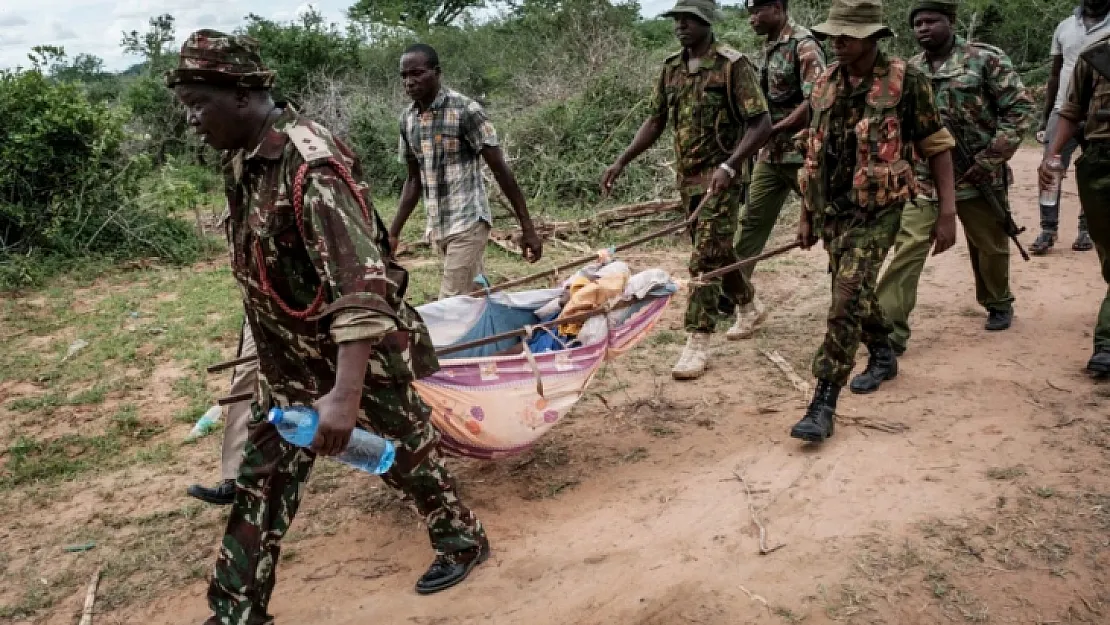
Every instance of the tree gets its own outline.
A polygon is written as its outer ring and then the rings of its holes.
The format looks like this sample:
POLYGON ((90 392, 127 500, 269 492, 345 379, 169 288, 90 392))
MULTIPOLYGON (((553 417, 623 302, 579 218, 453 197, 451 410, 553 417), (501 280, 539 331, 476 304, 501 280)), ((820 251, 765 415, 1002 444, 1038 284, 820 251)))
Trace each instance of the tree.
POLYGON ((448 26, 471 9, 483 8, 487 4, 486 0, 359 0, 346 12, 351 20, 392 26, 406 27, 421 33, 433 27, 448 26))
POLYGON ((144 33, 134 30, 122 33, 121 45, 125 53, 142 57, 146 61, 148 73, 155 74, 168 69, 172 61, 169 54, 173 51, 168 47, 175 41, 175 19, 170 13, 150 18, 148 30, 144 33))
POLYGON ((277 73, 276 91, 278 96, 302 96, 314 76, 321 74, 333 75, 354 70, 358 67, 360 42, 356 38, 347 36, 333 23, 328 23, 322 14, 314 9, 302 13, 297 20, 287 23, 280 23, 252 14, 247 16, 248 23, 243 32, 259 41, 262 57, 267 66, 277 73))

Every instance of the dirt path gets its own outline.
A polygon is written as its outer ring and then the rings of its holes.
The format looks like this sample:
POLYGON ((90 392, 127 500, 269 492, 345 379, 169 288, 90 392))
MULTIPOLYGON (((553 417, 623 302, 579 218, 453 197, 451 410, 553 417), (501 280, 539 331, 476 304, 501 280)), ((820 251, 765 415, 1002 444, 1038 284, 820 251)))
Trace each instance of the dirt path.
MULTIPOLYGON (((808 380, 808 361, 820 338, 827 285, 820 251, 772 263, 756 278, 765 299, 775 302, 772 317, 755 341, 726 347, 703 382, 680 385, 669 380, 668 369, 679 349, 680 306, 674 305, 660 334, 594 383, 612 410, 593 395, 530 457, 490 464, 456 462, 468 499, 488 526, 495 556, 462 587, 432 597, 418 598, 410 588, 431 558, 421 527, 374 483, 362 482, 311 494, 281 570, 272 608, 280 623, 382 624, 711 624, 800 622, 1109 622, 1110 599, 1100 567, 1110 565, 1105 547, 1110 511, 1106 474, 1110 433, 1110 389, 1093 385, 1082 373, 1099 298, 1104 289, 1093 255, 1066 251, 1012 266, 1018 314, 1010 332, 987 335, 975 303, 966 246, 931 261, 922 285, 913 341, 897 380, 872 397, 845 396, 837 436, 820 450, 804 449, 785 434, 805 404, 758 349, 777 349, 808 380), (767 529, 767 547, 784 547, 762 557, 748 499, 767 529), (338 506, 350 508, 337 525, 321 529, 315 519, 338 506), (867 420, 906 424, 908 432, 892 434, 860 426, 867 420)), ((104 622, 196 624, 205 619, 204 584, 198 581, 145 607, 106 616, 104 622)), ((1034 170, 1039 154, 1027 148, 1016 159, 1015 208, 1031 242, 1036 230, 1034 170)), ((1065 197, 1062 241, 1071 243, 1078 200, 1073 188, 1065 197)), ((638 258, 679 270, 683 259, 656 254, 638 258)))

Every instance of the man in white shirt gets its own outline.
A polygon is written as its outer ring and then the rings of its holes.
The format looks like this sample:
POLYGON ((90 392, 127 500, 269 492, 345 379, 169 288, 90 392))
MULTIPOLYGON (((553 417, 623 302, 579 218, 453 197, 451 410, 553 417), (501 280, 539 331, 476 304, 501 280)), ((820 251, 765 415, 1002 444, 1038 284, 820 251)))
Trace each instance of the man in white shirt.
MULTIPOLYGON (((1075 13, 1062 21, 1056 28, 1051 46, 1052 70, 1046 89, 1046 101, 1043 120, 1044 128, 1043 141, 1046 149, 1051 145, 1058 123, 1060 106, 1064 102, 1075 65, 1081 51, 1110 31, 1110 0, 1083 0, 1082 5, 1076 8, 1075 13)), ((1040 205, 1041 232, 1029 250, 1036 255, 1046 255, 1056 242, 1059 219, 1059 194, 1055 206, 1040 205)), ((1087 251, 1094 247, 1088 232, 1085 214, 1081 212, 1079 219, 1079 234, 1072 247, 1077 251, 1087 251)), ((1071 140, 1065 147, 1061 154, 1065 171, 1069 166, 1075 151, 1080 146, 1076 140, 1071 140)))

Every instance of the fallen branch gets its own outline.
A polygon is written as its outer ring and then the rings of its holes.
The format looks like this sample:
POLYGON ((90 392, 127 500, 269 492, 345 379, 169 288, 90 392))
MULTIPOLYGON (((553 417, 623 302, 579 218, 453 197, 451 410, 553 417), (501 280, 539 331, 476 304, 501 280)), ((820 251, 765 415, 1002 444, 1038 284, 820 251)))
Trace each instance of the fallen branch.
POLYGON ((98 585, 101 574, 101 570, 98 568, 93 575, 89 583, 82 615, 78 625, 91 625, 97 590, 98 585))
POLYGON ((509 239, 504 240, 493 237, 490 237, 489 242, 494 245, 511 254, 519 256, 523 256, 523 251, 517 243, 509 239))
MULTIPOLYGON (((537 234, 544 239, 554 238, 565 234, 588 233, 596 230, 631 224, 633 221, 638 223, 641 218, 679 210, 683 206, 679 200, 658 200, 643 203, 624 206, 602 211, 591 217, 566 221, 552 221, 537 223, 535 227, 537 234)), ((514 241, 522 235, 519 227, 510 230, 498 229, 491 232, 491 240, 514 241)))
POLYGON ((1062 392, 1066 392, 1070 393, 1071 390, 1057 386, 1050 380, 1046 379, 1046 383, 1049 387, 1062 392))
POLYGON ((760 602, 764 607, 769 609, 769 605, 766 599, 758 595, 754 594, 741 584, 739 587, 751 600, 760 602))
POLYGON ((750 486, 739 471, 733 471, 735 477, 744 487, 749 511, 752 521, 757 527, 759 531, 759 555, 768 555, 786 546, 783 542, 774 547, 770 548, 766 547, 766 530, 759 518, 752 499, 752 492, 750 486))
POLYGON ((804 396, 808 396, 811 391, 810 385, 805 381, 796 373, 788 362, 776 351, 759 350, 761 353, 780 369, 780 370, 788 379, 794 387, 797 390, 804 396))
POLYGON ((860 416, 845 416, 838 413, 836 417, 841 424, 858 426, 864 428, 871 429, 891 434, 901 434, 911 430, 908 425, 898 422, 894 422, 860 416))

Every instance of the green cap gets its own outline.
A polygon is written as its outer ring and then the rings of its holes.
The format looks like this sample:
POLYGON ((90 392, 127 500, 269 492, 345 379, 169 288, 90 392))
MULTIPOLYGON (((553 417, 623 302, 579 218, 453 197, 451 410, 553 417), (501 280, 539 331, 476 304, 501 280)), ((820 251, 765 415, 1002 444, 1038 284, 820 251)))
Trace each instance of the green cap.
POLYGON ((884 37, 894 37, 893 31, 883 24, 883 9, 881 0, 833 0, 827 21, 810 28, 819 38, 845 36, 860 39, 866 39, 873 36, 884 37))
POLYGON ((950 21, 955 21, 959 4, 957 0, 917 0, 911 9, 909 16, 910 25, 912 26, 916 13, 923 11, 933 11, 944 15, 948 17, 950 21))
POLYGON ((252 89, 269 89, 273 84, 275 73, 266 68, 260 57, 258 40, 245 36, 229 35, 216 30, 204 29, 191 34, 181 48, 178 67, 166 73, 166 85, 171 88, 179 84, 205 84, 252 89))
POLYGON ((722 16, 715 0, 677 0, 675 6, 670 10, 662 14, 662 17, 673 17, 684 14, 688 15, 692 15, 707 23, 713 24, 721 20, 722 16))

